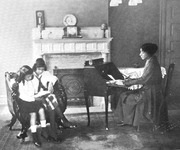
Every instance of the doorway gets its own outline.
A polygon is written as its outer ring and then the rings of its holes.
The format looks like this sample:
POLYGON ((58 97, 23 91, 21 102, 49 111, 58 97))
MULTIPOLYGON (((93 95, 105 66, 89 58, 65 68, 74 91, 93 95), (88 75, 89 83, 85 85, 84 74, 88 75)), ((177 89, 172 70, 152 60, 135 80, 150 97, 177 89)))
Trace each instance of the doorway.
POLYGON ((169 64, 171 63, 175 63, 175 69, 173 75, 172 83, 171 88, 171 102, 172 100, 176 102, 180 101, 179 100, 178 98, 180 97, 180 66, 180 19, 180 0, 161 0, 161 5, 160 11, 161 9, 161 13, 160 32, 161 30, 160 36, 161 60, 161 64, 168 68, 169 64))

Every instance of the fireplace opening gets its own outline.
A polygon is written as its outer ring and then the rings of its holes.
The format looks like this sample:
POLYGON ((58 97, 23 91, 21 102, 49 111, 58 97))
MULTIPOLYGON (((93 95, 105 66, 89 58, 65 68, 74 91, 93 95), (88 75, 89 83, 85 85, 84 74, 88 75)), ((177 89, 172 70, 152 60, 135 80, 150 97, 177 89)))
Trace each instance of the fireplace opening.
POLYGON ((84 84, 83 69, 79 69, 80 68, 76 69, 53 69, 54 76, 55 75, 56 75, 63 85, 65 89, 67 95, 68 101, 68 106, 76 106, 85 105, 84 94, 84 84))

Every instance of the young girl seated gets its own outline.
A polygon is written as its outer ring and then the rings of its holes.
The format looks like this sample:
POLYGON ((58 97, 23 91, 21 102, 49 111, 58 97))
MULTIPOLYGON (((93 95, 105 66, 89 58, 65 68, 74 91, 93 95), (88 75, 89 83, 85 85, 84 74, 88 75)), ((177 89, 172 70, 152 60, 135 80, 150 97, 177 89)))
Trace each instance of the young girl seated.
MULTIPOLYGON (((56 100, 52 101, 51 101, 54 106, 54 112, 58 119, 56 119, 58 124, 58 125, 62 125, 65 128, 76 128, 76 125, 74 125, 70 122, 67 119, 64 115, 63 112, 64 112, 66 108, 66 104, 61 104, 67 102, 63 102, 63 100, 65 96, 65 93, 63 97, 62 95, 63 91, 58 89, 58 86, 61 86, 58 83, 58 78, 56 76, 52 75, 51 75, 49 71, 47 71, 47 67, 43 59, 42 58, 38 58, 35 63, 33 67, 35 79, 36 77, 39 81, 39 90, 41 89, 50 91, 52 94, 56 94, 55 95, 56 100), (59 106, 56 105, 56 103, 58 100, 59 106)), ((51 114, 51 118, 53 117, 51 114)))
POLYGON ((35 95, 37 92, 36 87, 38 87, 37 82, 34 82, 33 71, 29 66, 25 65, 21 67, 19 71, 19 75, 17 80, 19 84, 19 94, 20 112, 22 113, 26 113, 30 114, 30 127, 33 139, 33 143, 38 147, 42 146, 41 145, 41 142, 37 133, 37 129, 36 120, 37 118, 36 113, 40 114, 39 115, 41 128, 42 133, 41 131, 42 136, 48 139, 48 135, 46 129, 46 122, 45 115, 42 103, 42 101, 40 101, 36 100, 35 95))

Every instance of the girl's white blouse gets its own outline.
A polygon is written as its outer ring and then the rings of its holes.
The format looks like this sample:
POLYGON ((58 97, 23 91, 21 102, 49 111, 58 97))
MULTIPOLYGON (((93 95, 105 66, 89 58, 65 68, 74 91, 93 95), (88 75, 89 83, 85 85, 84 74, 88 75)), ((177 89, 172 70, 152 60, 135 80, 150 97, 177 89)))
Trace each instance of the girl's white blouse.
POLYGON ((38 80, 34 78, 34 79, 29 81, 25 81, 24 85, 21 81, 19 84, 19 92, 20 96, 19 96, 22 100, 30 102, 35 101, 34 95, 36 94, 34 93, 37 93, 38 84, 39 84, 38 80))

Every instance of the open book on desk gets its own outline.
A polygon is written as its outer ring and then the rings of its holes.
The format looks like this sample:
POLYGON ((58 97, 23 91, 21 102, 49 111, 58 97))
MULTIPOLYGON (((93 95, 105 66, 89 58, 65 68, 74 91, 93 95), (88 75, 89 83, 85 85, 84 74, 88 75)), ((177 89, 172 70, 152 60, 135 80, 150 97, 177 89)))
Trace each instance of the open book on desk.
POLYGON ((108 85, 106 86, 115 87, 128 88, 123 84, 117 84, 110 81, 109 81, 105 83, 108 85))
POLYGON ((125 80, 119 79, 114 79, 114 77, 113 76, 108 74, 108 77, 112 79, 112 80, 106 82, 108 86, 122 87, 126 87, 125 86, 123 82, 125 80))

